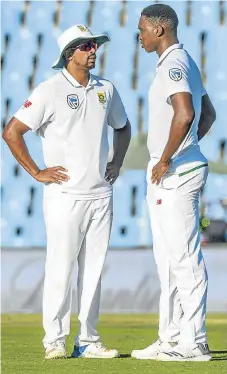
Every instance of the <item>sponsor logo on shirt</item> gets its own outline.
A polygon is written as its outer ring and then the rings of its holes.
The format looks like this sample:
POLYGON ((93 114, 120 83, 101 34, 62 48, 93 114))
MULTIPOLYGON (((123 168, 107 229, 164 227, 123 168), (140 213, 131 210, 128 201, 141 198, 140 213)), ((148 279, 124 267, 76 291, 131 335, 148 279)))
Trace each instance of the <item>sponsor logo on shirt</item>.
POLYGON ((101 104, 105 104, 106 103, 106 99, 105 92, 99 92, 97 93, 99 100, 99 101, 101 104))
POLYGON ((27 108, 32 105, 32 101, 31 103, 28 99, 27 102, 26 100, 23 106, 23 108, 27 108))
POLYGON ((67 104, 73 109, 77 109, 79 105, 79 99, 77 95, 75 94, 71 94, 67 96, 67 104))
POLYGON ((182 70, 178 68, 173 68, 169 70, 169 75, 172 80, 176 81, 180 81, 182 78, 182 70))
POLYGON ((161 205, 162 203, 162 199, 158 199, 156 203, 157 205, 161 205))

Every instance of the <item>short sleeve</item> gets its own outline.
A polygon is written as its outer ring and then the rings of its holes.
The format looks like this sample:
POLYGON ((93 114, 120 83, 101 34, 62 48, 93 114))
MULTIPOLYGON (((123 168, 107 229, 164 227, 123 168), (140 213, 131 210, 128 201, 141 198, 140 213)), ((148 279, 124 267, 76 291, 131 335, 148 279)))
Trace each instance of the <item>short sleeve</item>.
POLYGON ((171 96, 177 93, 183 92, 187 92, 192 94, 191 89, 189 82, 188 71, 185 65, 180 64, 179 61, 170 59, 163 63, 164 64, 160 67, 161 73, 161 79, 162 83, 165 93, 166 97, 166 101, 169 102, 171 96))
POLYGON ((124 127, 126 124, 127 119, 127 115, 124 107, 118 92, 114 86, 113 87, 113 91, 111 100, 111 104, 107 119, 108 125, 115 129, 119 129, 124 127))
POLYGON ((208 93, 207 92, 203 85, 202 86, 202 96, 204 96, 208 93))
POLYGON ((40 84, 33 92, 21 108, 15 113, 14 117, 29 127, 33 131, 38 130, 41 126, 47 122, 51 121, 54 115, 53 105, 53 101, 51 97, 51 93, 45 85, 40 84))

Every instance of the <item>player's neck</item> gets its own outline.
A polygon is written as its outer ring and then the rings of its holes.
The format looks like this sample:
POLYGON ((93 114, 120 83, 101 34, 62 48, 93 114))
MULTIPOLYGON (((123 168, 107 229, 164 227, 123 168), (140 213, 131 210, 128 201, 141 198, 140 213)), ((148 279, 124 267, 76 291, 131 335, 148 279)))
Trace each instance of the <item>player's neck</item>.
POLYGON ((67 70, 74 79, 83 86, 86 87, 89 81, 90 77, 90 75, 89 70, 76 69, 70 66, 67 66, 67 70))
POLYGON ((171 38, 167 38, 162 41, 157 48, 156 53, 157 51, 158 56, 160 57, 166 49, 175 44, 179 43, 178 39, 176 38, 178 37, 169 37, 171 38))

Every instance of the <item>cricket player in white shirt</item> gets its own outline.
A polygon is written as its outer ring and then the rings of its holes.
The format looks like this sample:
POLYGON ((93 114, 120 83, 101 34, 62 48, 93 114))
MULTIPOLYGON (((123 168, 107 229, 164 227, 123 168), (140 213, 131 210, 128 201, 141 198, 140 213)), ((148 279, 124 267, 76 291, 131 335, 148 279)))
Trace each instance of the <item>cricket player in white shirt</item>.
POLYGON ((205 323, 207 290, 207 274, 200 245, 199 224, 199 195, 206 182, 208 171, 208 162, 201 152, 197 141, 203 138, 211 127, 215 119, 215 111, 203 86, 200 73, 197 65, 179 42, 177 36, 178 19, 174 10, 169 6, 162 4, 155 4, 145 8, 141 14, 138 27, 140 31, 140 39, 142 47, 149 53, 155 51, 159 56, 155 77, 149 91, 149 118, 148 147, 150 155, 147 176, 147 199, 149 208, 153 238, 153 250, 161 285, 159 332, 159 339, 147 348, 133 351, 132 356, 138 359, 155 359, 169 361, 209 361, 211 357, 207 342, 205 323))
POLYGON ((61 358, 66 357, 65 337, 69 335, 72 291, 72 275, 75 263, 78 262, 78 318, 80 322, 80 331, 76 338, 72 357, 103 358, 112 358, 120 356, 116 349, 108 349, 101 342, 96 329, 99 313, 101 285, 101 275, 109 241, 112 219, 112 185, 118 177, 130 140, 130 125, 123 104, 115 87, 107 80, 91 74, 90 70, 95 67, 96 53, 97 48, 110 39, 105 35, 93 35, 85 25, 75 25, 63 32, 58 41, 61 54, 52 67, 61 71, 37 87, 22 107, 14 116, 6 127, 3 136, 16 159, 36 180, 44 184, 44 214, 47 236, 47 249, 43 301, 43 323, 45 334, 43 341, 46 359, 61 358), (31 130, 37 132, 41 137, 46 168, 41 171, 30 156, 22 135, 31 130), (114 152, 112 161, 108 163, 108 125, 114 129, 114 152))

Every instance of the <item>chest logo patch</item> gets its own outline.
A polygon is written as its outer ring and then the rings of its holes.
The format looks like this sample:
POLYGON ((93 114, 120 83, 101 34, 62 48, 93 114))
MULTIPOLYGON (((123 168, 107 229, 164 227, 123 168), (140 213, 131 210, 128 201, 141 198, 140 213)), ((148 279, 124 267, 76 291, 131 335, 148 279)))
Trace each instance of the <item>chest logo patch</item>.
POLYGON ((169 70, 169 75, 172 80, 176 81, 180 81, 182 78, 182 70, 178 68, 173 68, 169 70))
POLYGON ((99 100, 99 101, 101 104, 105 104, 106 103, 106 99, 105 92, 99 92, 97 93, 99 100))
POLYGON ((77 109, 79 105, 79 100, 78 96, 74 94, 71 94, 67 96, 67 104, 73 109, 77 109))

